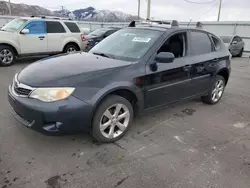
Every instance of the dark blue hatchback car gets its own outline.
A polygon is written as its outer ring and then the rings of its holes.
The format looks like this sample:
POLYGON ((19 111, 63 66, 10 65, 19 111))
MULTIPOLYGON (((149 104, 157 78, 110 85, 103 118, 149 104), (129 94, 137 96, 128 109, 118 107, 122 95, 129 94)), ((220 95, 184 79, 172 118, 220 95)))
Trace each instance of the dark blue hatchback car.
POLYGON ((13 82, 9 87, 9 102, 13 108, 13 113, 17 120, 29 128, 48 134, 70 133, 78 131, 90 131, 95 139, 102 142, 112 142, 121 138, 132 124, 135 115, 175 102, 200 97, 205 103, 214 104, 219 102, 229 79, 231 55, 226 47, 218 37, 201 29, 182 28, 161 23, 147 22, 139 26, 132 24, 127 28, 118 31, 105 39, 97 45, 88 53, 83 52, 67 55, 62 55, 36 62, 26 67, 14 77, 13 82))

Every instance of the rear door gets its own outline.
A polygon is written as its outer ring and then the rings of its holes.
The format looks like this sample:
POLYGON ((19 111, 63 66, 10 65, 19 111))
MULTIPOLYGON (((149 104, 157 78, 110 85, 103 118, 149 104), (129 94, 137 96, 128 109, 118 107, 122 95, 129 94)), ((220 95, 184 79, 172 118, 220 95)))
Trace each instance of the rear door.
POLYGON ((191 91, 190 89, 192 96, 193 96, 201 94, 207 91, 210 85, 212 77, 213 71, 216 70, 212 67, 215 67, 219 60, 219 54, 215 48, 211 39, 207 32, 196 30, 190 30, 189 35, 191 47, 191 55, 189 59, 189 61, 192 67, 191 68, 190 74, 191 78, 191 87, 190 85, 191 91))
POLYGON ((65 29, 60 22, 56 21, 46 21, 48 37, 48 52, 60 52, 63 50, 64 40, 66 36, 67 38, 67 34, 65 29))
POLYGON ((19 33, 19 43, 21 51, 21 54, 27 54, 42 53, 47 52, 47 43, 48 39, 47 37, 46 26, 45 22, 41 20, 42 21, 36 20, 38 21, 31 21, 23 28, 25 29, 29 29, 29 33, 27 34, 22 34, 22 32, 19 33))

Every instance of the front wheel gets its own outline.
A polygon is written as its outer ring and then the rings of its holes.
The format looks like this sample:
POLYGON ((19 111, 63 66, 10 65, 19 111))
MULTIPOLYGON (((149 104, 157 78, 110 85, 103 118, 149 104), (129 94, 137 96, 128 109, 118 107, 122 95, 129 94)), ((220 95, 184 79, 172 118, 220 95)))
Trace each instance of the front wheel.
POLYGON ((92 127, 92 134, 94 138, 98 141, 108 143, 116 141, 123 137, 125 133, 126 133, 132 122, 133 118, 133 108, 130 102, 124 98, 116 95, 111 95, 102 102, 97 109, 97 110, 94 116, 92 127))
POLYGON ((9 66, 13 64, 15 59, 16 58, 15 53, 12 48, 6 45, 0 45, 0 65, 3 66, 9 66))
POLYGON ((203 96, 202 99, 203 102, 207 104, 214 104, 218 103, 221 99, 223 95, 225 87, 225 81, 224 77, 223 77, 219 75, 217 75, 211 87, 210 88, 207 96, 203 96))

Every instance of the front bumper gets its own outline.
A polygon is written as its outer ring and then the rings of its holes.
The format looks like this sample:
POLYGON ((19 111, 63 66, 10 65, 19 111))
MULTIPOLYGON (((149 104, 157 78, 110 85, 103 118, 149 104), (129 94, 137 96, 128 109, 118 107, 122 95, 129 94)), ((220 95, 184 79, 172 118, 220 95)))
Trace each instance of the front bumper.
POLYGON ((67 99, 55 102, 47 103, 40 101, 36 99, 32 99, 27 97, 21 97, 14 94, 10 85, 8 93, 8 100, 12 108, 13 108, 12 113, 16 120, 25 126, 32 129, 45 134, 54 135, 68 134, 75 133, 79 131, 89 131, 91 126, 92 112, 92 107, 88 104, 78 99, 73 96, 68 97, 67 99))

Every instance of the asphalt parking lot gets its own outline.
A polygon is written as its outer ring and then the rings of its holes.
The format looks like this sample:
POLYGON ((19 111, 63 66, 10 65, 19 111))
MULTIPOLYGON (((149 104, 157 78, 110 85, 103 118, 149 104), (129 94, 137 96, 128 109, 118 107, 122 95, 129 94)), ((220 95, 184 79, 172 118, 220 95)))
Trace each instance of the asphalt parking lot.
POLYGON ((93 141, 91 137, 85 134, 74 135, 59 137, 51 137, 42 135, 26 128, 16 122, 9 112, 10 108, 7 99, 8 86, 11 82, 14 75, 28 63, 21 62, 11 67, 0 69, 0 187, 27 188, 128 188, 195 188, 249 188, 250 182, 250 74, 250 60, 246 58, 234 58, 232 64, 232 74, 221 103, 214 106, 204 105, 198 99, 173 105, 150 113, 142 117, 137 118, 126 136, 115 144, 105 144, 101 145, 93 141))

